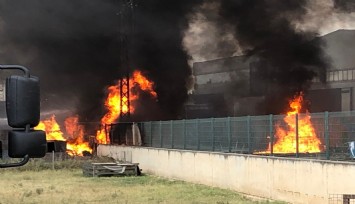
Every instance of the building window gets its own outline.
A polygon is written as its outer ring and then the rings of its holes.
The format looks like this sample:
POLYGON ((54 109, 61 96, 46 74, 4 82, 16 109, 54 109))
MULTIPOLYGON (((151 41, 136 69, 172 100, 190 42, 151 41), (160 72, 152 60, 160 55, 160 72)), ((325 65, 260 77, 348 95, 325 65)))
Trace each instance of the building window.
POLYGON ((348 78, 349 80, 353 80, 353 70, 348 70, 348 78))
MULTIPOLYGON (((328 82, 345 81, 350 81, 355 80, 355 69, 351 69, 347 70, 338 70, 328 71, 326 75, 326 81, 328 82)), ((318 82, 320 80, 313 79, 314 82, 318 82)))
POLYGON ((339 81, 339 71, 335 71, 333 74, 334 74, 334 81, 339 81))
POLYGON ((334 73, 335 72, 332 71, 328 72, 328 81, 334 81, 334 73))

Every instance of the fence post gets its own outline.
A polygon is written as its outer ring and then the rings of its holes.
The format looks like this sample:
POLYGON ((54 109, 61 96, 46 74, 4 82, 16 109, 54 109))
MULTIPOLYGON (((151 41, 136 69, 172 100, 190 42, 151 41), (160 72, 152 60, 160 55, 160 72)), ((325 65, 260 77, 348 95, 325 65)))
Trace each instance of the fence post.
POLYGON ((53 149, 52 154, 52 170, 55 170, 55 163, 54 165, 55 159, 55 152, 53 149))
POLYGON ((196 119, 196 128, 197 142, 197 150, 200 150, 200 143, 199 128, 199 119, 196 119))
POLYGON ((184 130, 183 137, 183 149, 186 149, 186 122, 184 118, 183 120, 183 132, 184 130))
POLYGON ((324 128, 326 147, 326 159, 329 160, 330 158, 330 146, 329 129, 329 112, 326 111, 324 114, 324 128))
POLYGON ((227 122, 227 129, 228 133, 227 131, 228 137, 228 152, 231 152, 231 119, 232 118, 228 117, 227 122))
POLYGON ((250 128, 251 130, 250 125, 251 120, 250 122, 251 119, 250 116, 247 116, 247 134, 248 148, 248 152, 250 155, 251 151, 251 141, 250 128))
POLYGON ((214 134, 214 118, 211 118, 211 133, 212 147, 212 151, 216 150, 215 149, 215 143, 214 139, 215 141, 214 134))
POLYGON ((150 126, 150 146, 153 147, 153 140, 152 127, 152 121, 149 122, 150 126))
POLYGON ((163 146, 162 130, 162 121, 159 121, 159 130, 160 144, 160 148, 164 147, 163 146))
POLYGON ((270 153, 272 157, 273 155, 273 145, 274 141, 273 126, 273 116, 271 113, 269 116, 269 126, 270 142, 270 153))
POLYGON ((171 119, 170 124, 171 138, 171 147, 173 150, 174 146, 174 141, 173 126, 173 122, 171 119))
POLYGON ((104 125, 105 135, 105 139, 106 141, 108 137, 107 124, 104 125))
MULTIPOLYGON (((110 142, 109 144, 114 144, 113 139, 113 126, 112 122, 109 126, 110 129, 109 132, 108 138, 110 142)), ((127 144, 127 141, 126 142, 127 144)))
POLYGON ((298 113, 295 114, 296 129, 295 132, 296 130, 295 135, 296 133, 295 137, 296 135, 296 157, 299 158, 299 141, 298 126, 298 113))

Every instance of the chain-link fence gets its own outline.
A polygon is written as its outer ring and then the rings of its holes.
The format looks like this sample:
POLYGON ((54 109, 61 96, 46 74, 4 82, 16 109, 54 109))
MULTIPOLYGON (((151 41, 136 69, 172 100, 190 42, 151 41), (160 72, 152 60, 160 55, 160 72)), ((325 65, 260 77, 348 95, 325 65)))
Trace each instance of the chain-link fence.
POLYGON ((308 114, 253 116, 183 120, 165 121, 155 121, 139 123, 144 146, 165 148, 223 152, 253 154, 287 156, 337 160, 352 160, 355 156, 355 111, 351 112, 329 112, 308 114))
POLYGON ((355 195, 351 194, 330 194, 328 198, 328 204, 355 204, 355 195))

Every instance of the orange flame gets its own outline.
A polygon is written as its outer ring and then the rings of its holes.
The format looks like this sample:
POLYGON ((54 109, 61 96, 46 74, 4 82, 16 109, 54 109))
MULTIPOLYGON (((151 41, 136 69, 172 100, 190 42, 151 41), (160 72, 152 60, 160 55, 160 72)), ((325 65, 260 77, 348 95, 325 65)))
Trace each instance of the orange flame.
MULTIPOLYGON (((296 126, 296 114, 300 113, 302 107, 303 99, 303 93, 298 94, 300 95, 294 97, 294 99, 289 102, 290 109, 284 119, 284 121, 287 125, 287 127, 282 127, 279 123, 276 127, 276 131, 275 136, 276 141, 273 146, 273 153, 296 153, 296 129, 298 129, 298 144, 299 152, 308 153, 312 153, 321 152, 321 143, 315 132, 315 130, 311 122, 311 117, 308 111, 303 115, 298 115, 298 126, 296 126)), ((270 146, 269 149, 270 152, 270 146)))
POLYGON ((112 86, 108 87, 108 94, 107 98, 105 102, 105 105, 108 111, 103 117, 101 120, 102 127, 98 130, 96 135, 96 139, 99 144, 107 144, 111 141, 106 136, 106 124, 110 124, 114 122, 118 117, 120 113, 120 91, 118 85, 116 86, 112 86))
MULTIPOLYGON (((107 130, 106 130, 105 126, 114 123, 119 117, 121 112, 126 113, 129 111, 130 113, 134 113, 135 109, 134 108, 134 101, 139 100, 139 94, 133 90, 138 87, 141 90, 149 93, 152 97, 157 98, 157 93, 153 89, 154 83, 150 81, 143 75, 141 71, 134 71, 132 76, 129 81, 130 93, 130 105, 128 108, 128 98, 123 96, 121 101, 120 87, 120 81, 115 85, 108 87, 108 95, 105 102, 105 105, 108 111, 101 120, 101 128, 97 132, 96 139, 99 144, 110 144, 110 139, 106 135, 107 130), (122 112, 121 109, 121 104, 122 102, 122 112)), ((126 79, 122 79, 122 83, 127 83, 126 79)), ((127 89, 122 91, 127 92, 127 89)))
POLYGON ((56 122, 55 115, 53 115, 48 119, 43 120, 33 129, 38 130, 42 130, 46 132, 46 140, 54 140, 65 141, 67 140, 63 137, 63 133, 60 129, 60 127, 58 123, 56 122))
POLYGON ((86 151, 92 153, 92 150, 88 142, 84 142, 84 130, 83 126, 79 125, 78 120, 78 116, 68 117, 65 121, 66 137, 64 137, 64 133, 61 131, 60 127, 55 118, 55 115, 53 115, 48 119, 40 121, 39 125, 33 128, 37 130, 42 130, 46 132, 46 140, 54 140, 67 141, 67 153, 72 156, 74 155, 83 156, 83 152, 86 151))
MULTIPOLYGON (((154 83, 150 81, 145 77, 144 77, 140 71, 135 71, 133 74, 133 84, 138 84, 141 90, 142 90, 149 93, 155 98, 157 97, 157 93, 153 90, 154 84, 154 83)), ((138 95, 133 95, 136 97, 138 98, 138 95)))
POLYGON ((79 125, 79 118, 78 115, 66 118, 64 122, 65 126, 66 132, 69 138, 67 144, 68 154, 72 155, 76 155, 83 156, 83 152, 86 151, 92 153, 92 150, 88 142, 84 141, 84 129, 83 125, 79 125))

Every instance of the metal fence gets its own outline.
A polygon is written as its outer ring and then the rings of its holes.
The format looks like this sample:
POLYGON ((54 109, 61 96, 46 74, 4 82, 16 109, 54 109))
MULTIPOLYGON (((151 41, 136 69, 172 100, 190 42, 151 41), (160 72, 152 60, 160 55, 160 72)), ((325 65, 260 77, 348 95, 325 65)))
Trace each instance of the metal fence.
POLYGON ((328 204, 355 204, 355 195, 351 194, 330 194, 328 198, 328 204))
POLYGON ((297 114, 292 116, 288 116, 288 121, 286 121, 286 115, 277 115, 255 116, 201 119, 145 122, 139 124, 141 131, 144 146, 177 149, 238 153, 301 157, 322 159, 339 160, 352 160, 354 151, 352 151, 355 143, 355 117, 355 111, 350 112, 330 112, 307 114, 297 114), (303 146, 311 145, 310 141, 314 139, 312 134, 303 132, 310 124, 305 124, 305 120, 309 120, 314 131, 315 137, 318 138, 320 151, 316 152, 302 150, 303 146), (281 142, 286 139, 291 140, 291 151, 285 152, 275 151, 274 147, 276 143, 281 142), (288 138, 279 137, 281 133, 286 134, 288 138))

